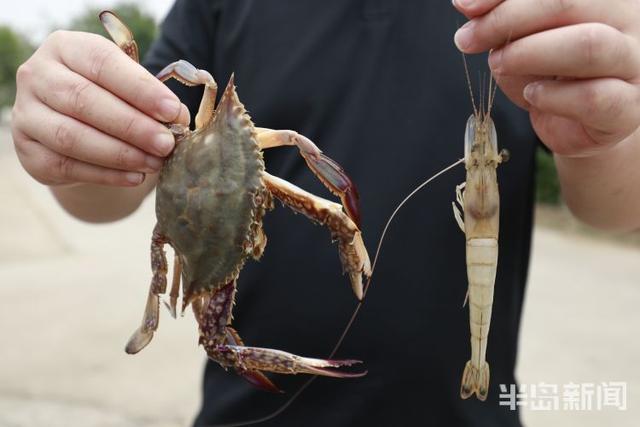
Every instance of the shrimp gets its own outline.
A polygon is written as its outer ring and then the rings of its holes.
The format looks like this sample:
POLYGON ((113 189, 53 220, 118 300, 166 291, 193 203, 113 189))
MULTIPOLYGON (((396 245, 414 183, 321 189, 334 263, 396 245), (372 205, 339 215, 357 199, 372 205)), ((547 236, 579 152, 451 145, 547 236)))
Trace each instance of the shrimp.
POLYGON ((466 181, 456 187, 456 200, 460 207, 452 203, 455 219, 466 236, 466 259, 468 282, 468 289, 464 304, 469 303, 470 316, 469 321, 470 325, 471 359, 465 364, 460 391, 461 398, 466 399, 475 394, 480 401, 486 400, 488 392, 490 372, 486 358, 487 342, 490 325, 498 255, 499 213, 499 196, 496 169, 499 164, 508 160, 508 152, 504 150, 498 152, 496 128, 490 115, 495 93, 495 86, 493 92, 490 80, 486 110, 482 102, 477 108, 474 100, 467 65, 465 59, 465 68, 474 111, 467 121, 465 133, 464 158, 466 173, 466 181))

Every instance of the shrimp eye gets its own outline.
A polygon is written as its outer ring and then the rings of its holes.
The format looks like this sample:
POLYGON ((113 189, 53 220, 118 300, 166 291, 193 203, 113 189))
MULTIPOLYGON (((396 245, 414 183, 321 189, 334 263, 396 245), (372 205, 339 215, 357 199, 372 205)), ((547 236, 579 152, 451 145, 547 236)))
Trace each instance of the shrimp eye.
POLYGON ((498 152, 497 138, 497 134, 495 126, 492 119, 488 116, 487 119, 488 126, 490 130, 489 134, 490 142, 491 145, 494 153, 498 152))
POLYGON ((476 135, 476 117, 472 114, 469 118, 466 125, 465 135, 464 152, 465 162, 469 162, 472 150, 476 135))

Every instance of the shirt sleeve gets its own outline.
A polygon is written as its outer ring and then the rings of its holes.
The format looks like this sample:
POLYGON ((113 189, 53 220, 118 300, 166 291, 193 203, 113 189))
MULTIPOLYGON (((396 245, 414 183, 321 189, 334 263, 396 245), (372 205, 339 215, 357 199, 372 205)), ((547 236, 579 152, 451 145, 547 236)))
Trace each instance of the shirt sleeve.
MULTIPOLYGON (((214 0, 176 0, 160 27, 160 33, 143 60, 143 64, 151 73, 156 74, 167 65, 180 59, 184 59, 198 68, 210 70, 213 68, 213 56, 210 47, 215 45, 215 36, 219 2, 214 0)), ((203 91, 202 86, 194 88, 186 86, 172 79, 166 83, 189 109, 193 118, 197 110, 203 91)))

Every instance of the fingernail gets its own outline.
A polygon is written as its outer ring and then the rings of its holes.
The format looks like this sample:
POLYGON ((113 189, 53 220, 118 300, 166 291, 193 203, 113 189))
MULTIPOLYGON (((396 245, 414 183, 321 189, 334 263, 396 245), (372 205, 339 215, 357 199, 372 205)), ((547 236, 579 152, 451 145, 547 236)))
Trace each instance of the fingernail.
POLYGON ((126 173, 125 177, 128 182, 135 185, 139 184, 143 181, 144 177, 144 175, 140 173, 130 172, 126 173))
POLYGON ((163 157, 169 154, 173 148, 175 144, 175 140, 172 134, 167 131, 156 135, 153 141, 153 148, 155 149, 156 153, 163 157))
POLYGON ((159 109, 160 119, 167 122, 175 120, 178 116, 180 112, 181 104, 177 99, 169 98, 165 98, 159 102, 158 109, 159 109))
POLYGON ((456 32, 454 37, 454 41, 459 50, 464 51, 468 49, 471 44, 473 36, 473 28, 476 22, 470 21, 464 25, 456 32))
POLYGON ((152 171, 157 171, 161 168, 163 164, 163 160, 159 158, 152 156, 146 156, 145 161, 146 166, 152 171))
POLYGON ((468 8, 472 6, 474 2, 474 0, 453 0, 454 2, 454 4, 456 4, 464 8, 468 8))
POLYGON ((536 92, 541 84, 538 82, 534 82, 529 84, 524 88, 523 95, 524 99, 531 104, 534 104, 536 92))
POLYGON ((495 50, 490 53, 489 58, 489 66, 492 71, 495 75, 500 73, 500 69, 502 65, 502 56, 503 54, 502 49, 498 49, 500 50, 495 50))

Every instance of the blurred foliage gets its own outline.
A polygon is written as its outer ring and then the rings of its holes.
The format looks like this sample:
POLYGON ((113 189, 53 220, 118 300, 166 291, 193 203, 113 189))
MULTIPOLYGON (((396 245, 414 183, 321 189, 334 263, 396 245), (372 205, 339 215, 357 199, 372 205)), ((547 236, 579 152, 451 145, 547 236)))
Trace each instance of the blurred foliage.
POLYGON ((539 147, 538 146, 536 154, 536 199, 538 203, 551 204, 559 204, 561 195, 560 194, 560 186, 554 160, 552 154, 539 147))
MULTIPOLYGON (((13 105, 16 88, 15 76, 18 66, 28 59, 35 49, 28 41, 26 37, 9 27, 0 25, 0 108, 13 105)), ((124 3, 111 8, 126 24, 133 33, 138 44, 142 58, 149 48, 157 33, 157 26, 152 16, 144 12, 134 3, 124 3)), ((101 10, 96 8, 91 8, 72 20, 68 28, 75 30, 98 33, 108 37, 97 16, 101 10)))
MULTIPOLYGON (((113 12, 126 24, 133 34, 140 51, 140 59, 144 57, 157 33, 157 25, 152 16, 141 10, 139 6, 134 3, 122 3, 110 9, 113 12)), ((100 34, 108 38, 109 37, 99 20, 98 16, 102 9, 96 8, 91 8, 71 21, 69 28, 73 30, 90 32, 100 34)))
POLYGON ((18 67, 22 63, 33 53, 34 49, 27 41, 26 39, 9 27, 5 26, 0 26, 0 108, 12 105, 14 101, 16 88, 15 76, 18 67))

